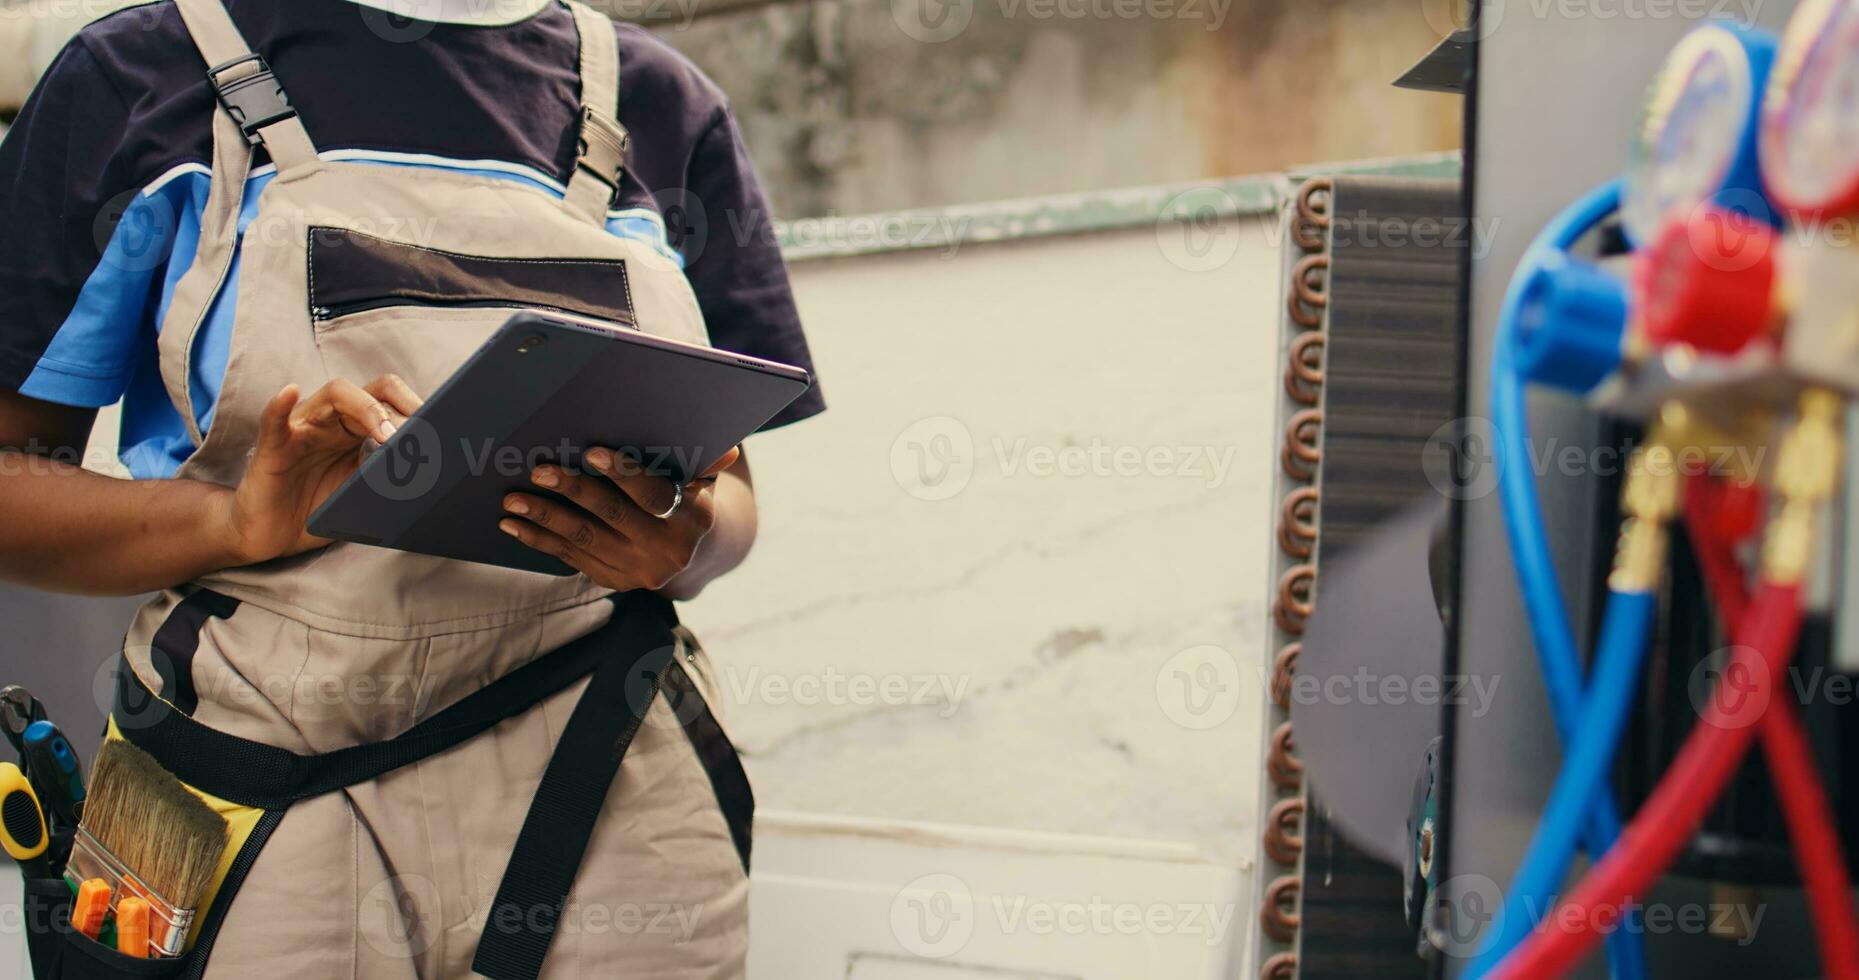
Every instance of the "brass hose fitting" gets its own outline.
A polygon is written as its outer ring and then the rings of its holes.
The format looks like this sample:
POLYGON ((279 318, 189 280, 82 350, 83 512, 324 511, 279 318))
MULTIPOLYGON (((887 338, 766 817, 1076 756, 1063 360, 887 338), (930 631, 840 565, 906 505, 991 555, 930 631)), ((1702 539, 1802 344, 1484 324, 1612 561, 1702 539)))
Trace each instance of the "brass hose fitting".
POLYGON ((1635 450, 1622 493, 1623 520, 1613 570, 1608 581, 1609 589, 1619 592, 1648 592, 1657 588, 1665 572, 1667 548, 1667 525, 1678 515, 1683 496, 1676 447, 1687 427, 1688 413, 1678 402, 1669 402, 1663 405, 1646 444, 1635 450))
POLYGON ((1780 443, 1773 484, 1782 502, 1781 510, 1770 525, 1764 543, 1761 561, 1763 578, 1775 584, 1801 583, 1814 556, 1818 508, 1831 500, 1839 484, 1842 466, 1842 418, 1845 400, 1831 390, 1811 388, 1801 394, 1798 420, 1780 443))

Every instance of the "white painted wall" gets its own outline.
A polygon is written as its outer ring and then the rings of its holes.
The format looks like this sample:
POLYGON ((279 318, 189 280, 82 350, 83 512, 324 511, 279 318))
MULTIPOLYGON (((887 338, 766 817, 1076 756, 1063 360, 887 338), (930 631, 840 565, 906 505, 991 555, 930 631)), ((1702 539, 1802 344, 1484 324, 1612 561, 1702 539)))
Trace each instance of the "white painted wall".
POLYGON ((753 438, 749 448, 765 522, 749 564, 715 586, 686 612, 722 670, 728 717, 764 804, 789 810, 1186 842, 1242 862, 1256 854, 1255 807, 1266 568, 1278 295, 1276 242, 1267 219, 1243 219, 1212 228, 1201 259, 1184 252, 1175 226, 920 252, 798 262, 792 272, 831 410, 804 423, 753 438), (1037 476, 1013 471, 1017 449, 1099 445, 1180 456, 1200 446, 1231 462, 1223 480, 1201 474, 1037 476), (962 491, 937 501, 955 482, 928 489, 912 478, 919 448, 947 438, 972 475, 962 491))

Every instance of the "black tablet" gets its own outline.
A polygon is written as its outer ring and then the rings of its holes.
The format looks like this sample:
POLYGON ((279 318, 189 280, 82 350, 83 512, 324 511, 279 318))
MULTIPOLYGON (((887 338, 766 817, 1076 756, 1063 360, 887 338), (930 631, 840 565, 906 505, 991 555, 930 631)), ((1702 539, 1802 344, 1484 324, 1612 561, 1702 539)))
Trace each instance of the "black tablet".
POLYGON ((530 470, 544 462, 576 467, 585 451, 602 446, 631 457, 650 471, 682 483, 700 474, 811 386, 809 374, 799 368, 616 327, 526 311, 515 314, 309 518, 308 529, 320 537, 551 574, 571 574, 571 568, 499 531, 503 499, 512 490, 549 495, 529 481, 530 470))

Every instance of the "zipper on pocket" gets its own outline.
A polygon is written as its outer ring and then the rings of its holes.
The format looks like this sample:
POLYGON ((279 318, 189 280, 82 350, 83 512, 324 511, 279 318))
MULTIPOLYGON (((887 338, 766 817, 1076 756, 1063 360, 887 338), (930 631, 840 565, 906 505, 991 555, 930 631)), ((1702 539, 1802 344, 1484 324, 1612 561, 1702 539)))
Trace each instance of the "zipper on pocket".
POLYGON ((616 318, 612 313, 605 315, 554 305, 489 299, 469 299, 451 300, 391 295, 384 295, 335 304, 315 306, 311 310, 312 319, 317 322, 324 322, 359 313, 394 307, 447 309, 486 309, 535 310, 612 323, 636 330, 637 326, 631 317, 616 318))
POLYGON ((309 230, 307 249, 310 317, 318 323, 385 307, 534 310, 638 329, 625 258, 528 258, 484 256, 392 241, 349 229, 315 226, 309 230))

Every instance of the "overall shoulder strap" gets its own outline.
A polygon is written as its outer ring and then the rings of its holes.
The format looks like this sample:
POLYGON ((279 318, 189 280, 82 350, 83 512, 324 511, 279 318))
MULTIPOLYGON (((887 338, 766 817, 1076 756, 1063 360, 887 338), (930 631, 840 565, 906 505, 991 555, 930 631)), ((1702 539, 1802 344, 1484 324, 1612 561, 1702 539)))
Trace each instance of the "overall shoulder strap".
POLYGON ((579 124, 578 155, 566 189, 565 204, 603 227, 625 164, 628 135, 617 119, 620 67, 614 24, 607 16, 576 0, 568 0, 579 34, 581 105, 579 124))
POLYGON ((212 172, 193 262, 177 284, 167 317, 158 334, 159 368, 167 392, 195 446, 204 441, 192 405, 190 363, 194 344, 209 308, 220 289, 236 250, 239 218, 254 145, 263 145, 282 173, 316 162, 317 152, 268 66, 247 44, 220 0, 176 0, 177 9, 208 68, 207 80, 219 102, 212 120, 212 172))
POLYGON ((220 103, 214 117, 232 123, 248 146, 263 145, 282 173, 316 161, 316 149, 266 62, 254 53, 237 28, 222 0, 176 0, 176 5, 194 43, 208 66, 207 79, 220 103))

